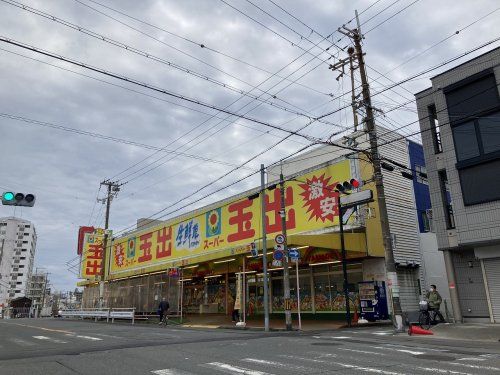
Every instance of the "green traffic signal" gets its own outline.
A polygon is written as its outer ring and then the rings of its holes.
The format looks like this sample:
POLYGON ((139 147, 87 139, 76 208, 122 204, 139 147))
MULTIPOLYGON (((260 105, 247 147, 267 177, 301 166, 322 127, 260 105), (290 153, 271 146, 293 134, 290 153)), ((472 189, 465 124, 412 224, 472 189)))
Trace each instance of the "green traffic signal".
POLYGON ((5 192, 3 195, 3 200, 10 201, 12 201, 14 198, 14 194, 11 192, 5 192))
POLYGON ((14 206, 33 207, 35 203, 36 198, 34 194, 15 193, 15 192, 8 191, 2 193, 1 197, 1 201, 2 205, 14 206))

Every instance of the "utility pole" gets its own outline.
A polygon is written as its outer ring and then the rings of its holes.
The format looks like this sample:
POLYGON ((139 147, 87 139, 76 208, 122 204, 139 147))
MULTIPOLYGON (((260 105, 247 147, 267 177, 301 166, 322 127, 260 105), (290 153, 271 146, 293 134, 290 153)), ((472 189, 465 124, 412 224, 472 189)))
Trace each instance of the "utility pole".
POLYGON ((104 180, 101 185, 107 186, 107 197, 101 200, 106 202, 105 223, 105 229, 103 245, 102 264, 102 273, 100 282, 99 287, 99 307, 103 308, 104 300, 104 282, 107 257, 106 250, 107 252, 108 234, 109 222, 110 208, 112 199, 119 193, 121 184, 108 180, 104 180))
POLYGON ((370 157, 373 167, 376 192, 385 254, 385 263, 389 289, 392 293, 392 299, 394 322, 395 327, 399 331, 403 331, 402 312, 399 295, 399 287, 390 232, 385 194, 381 166, 381 162, 378 147, 378 141, 376 131, 369 87, 361 43, 363 37, 360 32, 358 19, 358 28, 352 30, 345 27, 339 28, 339 32, 349 37, 354 43, 354 48, 350 47, 347 52, 351 55, 355 55, 358 65, 362 87, 362 104, 364 107, 366 116, 364 121, 369 138, 370 150, 370 157))
POLYGON ((288 265, 288 248, 287 244, 286 221, 285 196, 285 186, 283 174, 281 171, 280 176, 280 185, 281 207, 280 213, 282 225, 282 233, 285 239, 284 243, 283 270, 284 299, 285 305, 285 322, 287 331, 292 331, 292 325, 290 295, 290 281, 288 265))
POLYGON ((343 286, 345 299, 346 317, 346 322, 348 327, 351 328, 351 322, 350 303, 348 285, 347 260, 345 245, 344 235, 343 220, 343 212, 342 205, 339 198, 339 225, 341 245, 342 268, 343 272, 343 286))
POLYGON ((263 271, 263 280, 264 302, 264 319, 265 331, 268 332, 269 330, 269 309, 268 286, 267 254, 266 219, 266 205, 265 200, 266 196, 265 179, 265 169, 263 164, 261 164, 260 172, 261 174, 261 195, 262 235, 262 247, 263 255, 262 253, 263 271))
POLYGON ((41 306, 40 305, 39 316, 41 313, 42 310, 43 312, 45 300, 45 296, 47 288, 48 278, 49 273, 46 273, 45 276, 44 285, 42 293, 41 306))

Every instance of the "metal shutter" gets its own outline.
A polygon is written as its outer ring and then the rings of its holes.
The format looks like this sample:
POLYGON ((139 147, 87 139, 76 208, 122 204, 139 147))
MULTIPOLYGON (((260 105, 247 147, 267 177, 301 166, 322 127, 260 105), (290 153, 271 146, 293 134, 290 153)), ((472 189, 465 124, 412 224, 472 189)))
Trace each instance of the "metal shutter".
POLYGON ((493 258, 489 259, 484 259, 484 266, 489 289, 490 299, 492 307, 493 316, 495 323, 500 323, 500 258, 493 258))

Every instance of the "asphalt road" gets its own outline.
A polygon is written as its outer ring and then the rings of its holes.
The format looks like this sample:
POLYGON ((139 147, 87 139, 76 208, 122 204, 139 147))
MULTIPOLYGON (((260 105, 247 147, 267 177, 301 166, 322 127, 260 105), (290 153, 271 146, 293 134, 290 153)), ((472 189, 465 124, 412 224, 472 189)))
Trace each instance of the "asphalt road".
POLYGON ((57 374, 121 374, 157 374, 161 375, 220 374, 276 375, 287 374, 372 374, 390 375, 411 374, 451 374, 455 375, 480 374, 500 374, 500 345, 496 343, 476 343, 453 340, 442 340, 393 334, 388 328, 369 328, 312 333, 283 332, 271 333, 227 330, 189 329, 168 326, 111 324, 80 321, 49 319, 15 319, 0 321, 0 374, 18 375, 57 374))

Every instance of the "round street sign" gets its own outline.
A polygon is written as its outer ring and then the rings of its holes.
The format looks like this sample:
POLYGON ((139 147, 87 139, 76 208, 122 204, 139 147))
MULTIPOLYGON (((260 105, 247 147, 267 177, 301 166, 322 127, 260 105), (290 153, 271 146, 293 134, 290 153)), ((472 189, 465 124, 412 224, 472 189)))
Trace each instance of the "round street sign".
POLYGON ((285 236, 282 234, 277 234, 275 238, 275 242, 278 244, 284 244, 285 242, 285 236))
POLYGON ((283 260, 284 255, 283 251, 277 250, 273 252, 273 259, 276 260, 280 261, 283 260))

